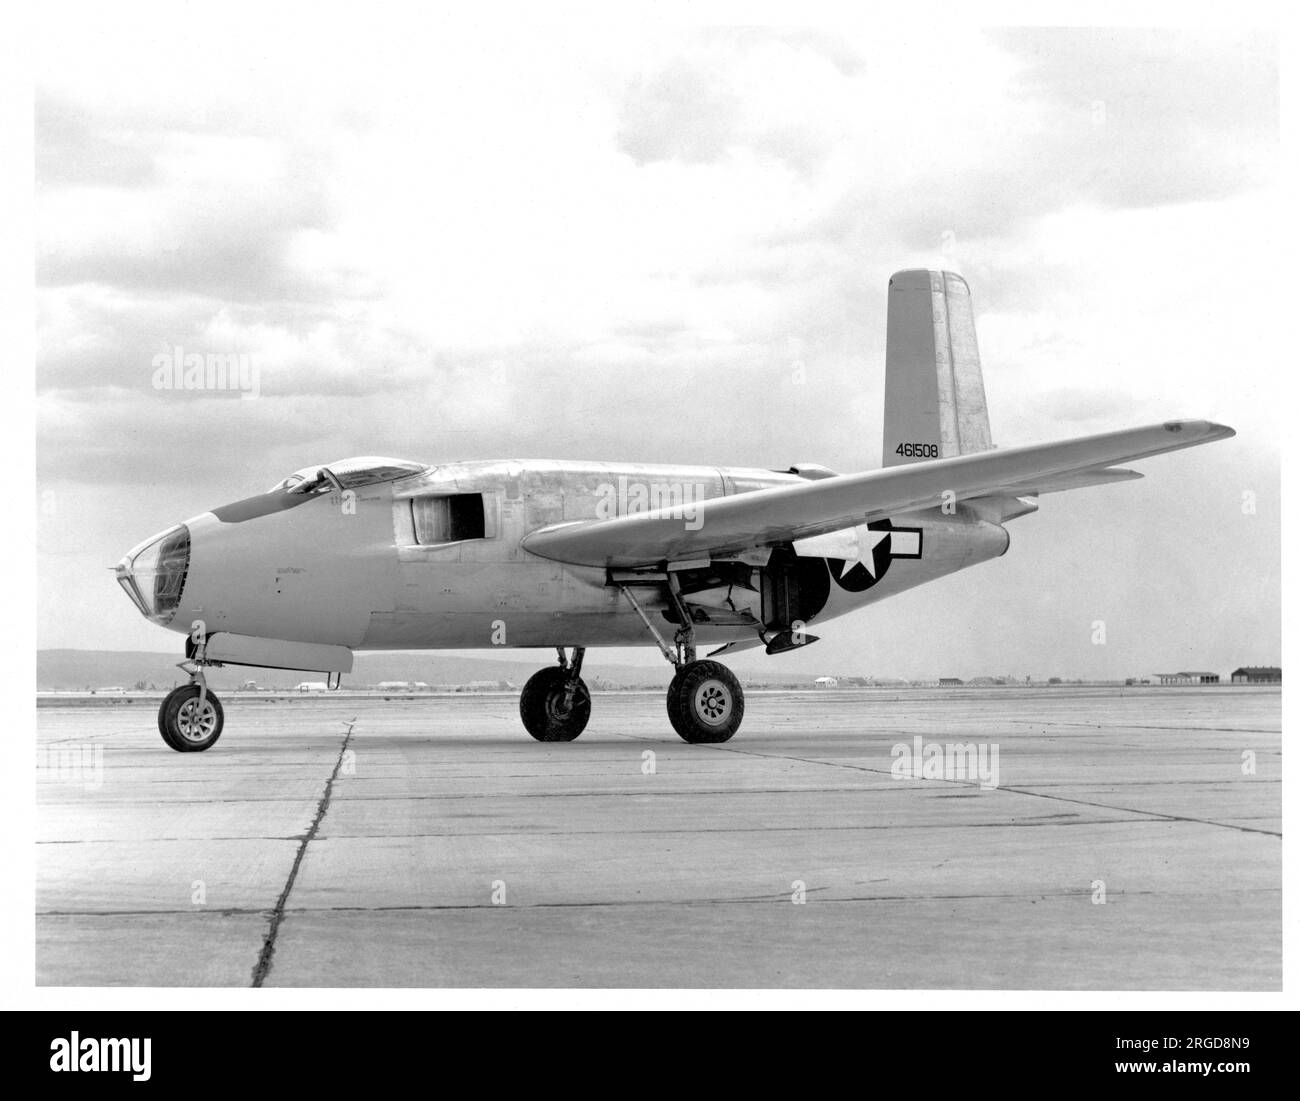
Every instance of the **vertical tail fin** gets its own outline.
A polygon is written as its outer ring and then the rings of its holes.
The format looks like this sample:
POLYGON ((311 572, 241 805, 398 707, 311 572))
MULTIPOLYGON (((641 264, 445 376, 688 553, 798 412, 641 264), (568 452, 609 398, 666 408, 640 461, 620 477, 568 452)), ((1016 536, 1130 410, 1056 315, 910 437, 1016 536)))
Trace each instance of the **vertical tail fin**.
POLYGON ((961 276, 948 272, 912 270, 895 273, 889 283, 883 437, 883 467, 993 449, 969 287, 961 276))

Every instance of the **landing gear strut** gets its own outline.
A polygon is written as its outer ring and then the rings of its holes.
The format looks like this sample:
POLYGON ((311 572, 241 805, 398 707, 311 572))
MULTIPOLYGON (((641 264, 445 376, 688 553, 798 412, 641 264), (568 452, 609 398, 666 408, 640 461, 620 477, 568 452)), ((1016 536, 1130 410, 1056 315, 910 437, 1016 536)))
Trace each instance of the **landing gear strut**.
POLYGON ((520 696, 520 713, 525 728, 534 739, 545 742, 570 742, 580 735, 589 721, 591 705, 589 692, 580 675, 585 650, 581 647, 574 647, 572 661, 567 657, 563 648, 557 648, 560 665, 539 671, 528 680, 520 696))
POLYGON ((220 737, 224 723, 224 714, 219 699, 207 688, 203 662, 187 661, 178 665, 192 677, 189 683, 175 689, 164 698, 158 713, 158 727, 164 742, 177 752, 202 752, 211 747, 220 737))
POLYGON ((684 741, 693 744, 715 744, 725 742, 733 736, 739 727, 744 713, 744 696, 740 683, 727 667, 715 661, 697 659, 693 621, 683 599, 677 578, 671 572, 667 576, 668 589, 680 624, 670 648, 627 587, 623 585, 623 593, 652 634, 665 657, 677 669, 667 692, 667 713, 673 728, 684 741))

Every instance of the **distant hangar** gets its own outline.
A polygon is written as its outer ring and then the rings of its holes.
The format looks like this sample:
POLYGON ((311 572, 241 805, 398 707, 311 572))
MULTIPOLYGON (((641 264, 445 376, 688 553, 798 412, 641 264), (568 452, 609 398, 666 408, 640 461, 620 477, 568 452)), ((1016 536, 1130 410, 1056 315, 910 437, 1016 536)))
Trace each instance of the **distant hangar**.
POLYGON ((1231 678, 1232 684, 1282 684, 1282 672, 1280 667, 1242 667, 1233 671, 1231 678))

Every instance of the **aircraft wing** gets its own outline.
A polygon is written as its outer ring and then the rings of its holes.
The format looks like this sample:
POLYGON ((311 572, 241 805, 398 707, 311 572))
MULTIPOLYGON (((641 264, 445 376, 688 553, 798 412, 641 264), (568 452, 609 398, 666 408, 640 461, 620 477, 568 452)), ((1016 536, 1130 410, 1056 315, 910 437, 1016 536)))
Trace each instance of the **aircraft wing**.
POLYGON ((722 558, 789 541, 832 532, 897 514, 941 505, 949 501, 1012 493, 1048 492, 1129 477, 1135 472, 1107 470, 1110 464, 1139 459, 1231 437, 1235 430, 1209 421, 1170 421, 1160 424, 1039 445, 988 451, 781 486, 698 502, 684 516, 682 507, 671 507, 609 519, 571 522, 538 529, 525 537, 522 546, 541 557, 580 565, 627 568, 707 558, 722 558))

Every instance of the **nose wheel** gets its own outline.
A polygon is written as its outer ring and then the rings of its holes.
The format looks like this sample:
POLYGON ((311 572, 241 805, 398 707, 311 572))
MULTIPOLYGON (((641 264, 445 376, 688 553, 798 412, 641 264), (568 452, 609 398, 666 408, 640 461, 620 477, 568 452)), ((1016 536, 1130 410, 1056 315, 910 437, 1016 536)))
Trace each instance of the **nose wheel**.
POLYGON ((175 689, 165 697, 159 709, 158 720, 159 731, 165 743, 172 749, 179 752, 201 752, 211 747, 220 737, 224 723, 223 709, 218 698, 201 683, 191 683, 175 689))
POLYGON ((580 675, 584 649, 575 647, 572 662, 566 658, 563 649, 559 650, 561 665, 538 671, 526 683, 520 697, 520 714, 525 728, 534 739, 544 742, 565 742, 574 740, 580 735, 589 721, 591 707, 590 694, 580 675))

